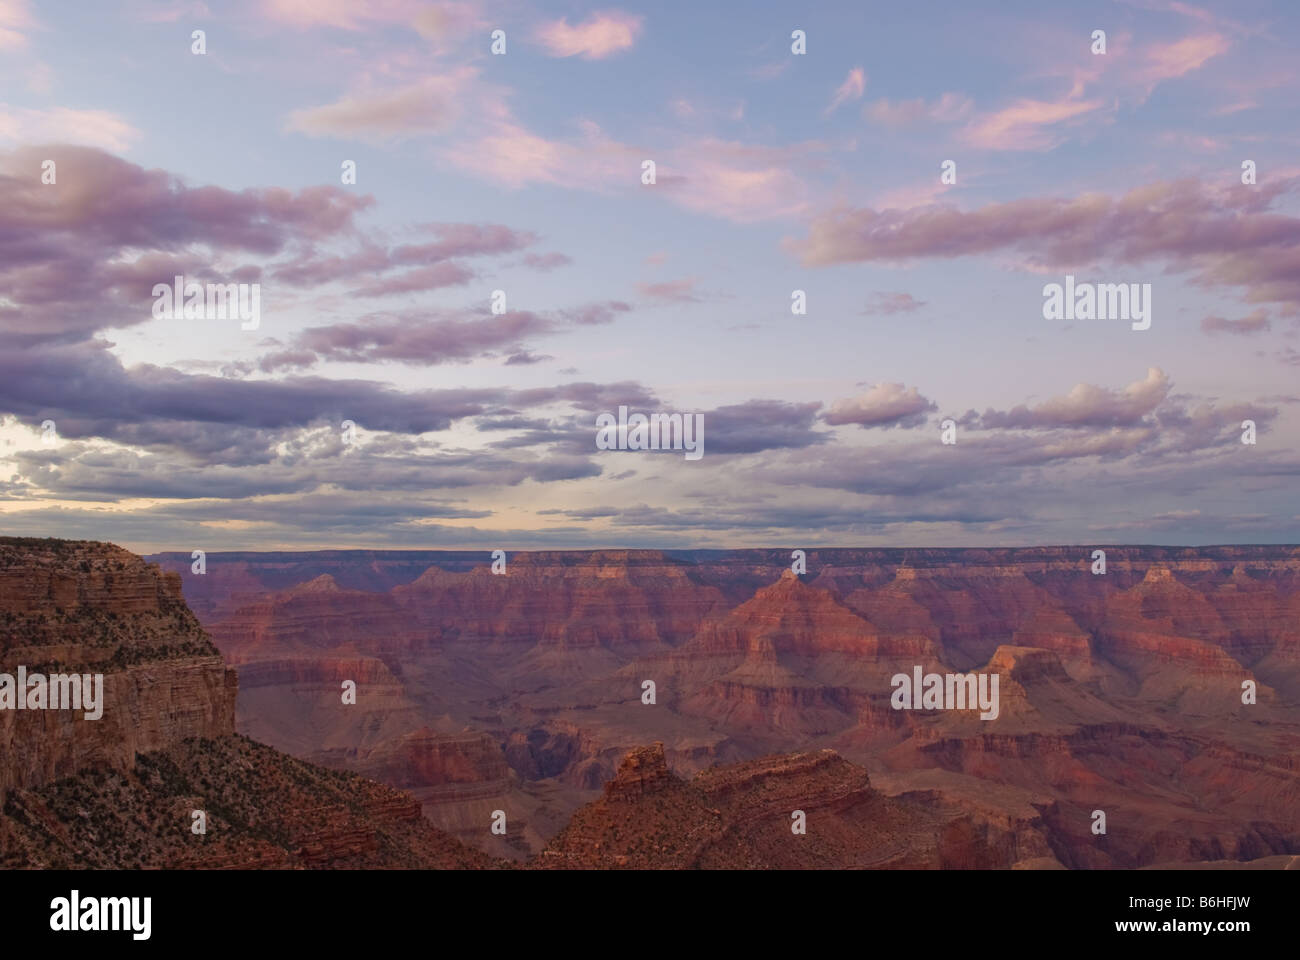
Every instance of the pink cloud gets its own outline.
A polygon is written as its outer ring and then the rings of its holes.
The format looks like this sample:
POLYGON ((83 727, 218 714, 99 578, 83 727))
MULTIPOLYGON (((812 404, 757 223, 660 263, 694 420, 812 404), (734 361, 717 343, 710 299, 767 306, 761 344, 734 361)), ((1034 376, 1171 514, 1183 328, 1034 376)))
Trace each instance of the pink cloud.
POLYGON ((927 413, 938 409, 934 403, 919 393, 916 387, 907 387, 901 383, 881 383, 873 386, 864 393, 854 398, 835 400, 824 419, 826 423, 832 425, 856 424, 864 428, 879 427, 909 427, 919 425, 925 421, 927 413))
POLYGON ((827 146, 814 140, 788 147, 771 147, 710 138, 685 143, 670 151, 659 169, 659 179, 667 198, 685 208, 742 223, 797 216, 806 211, 810 198, 810 190, 802 175, 802 168, 814 165, 827 146))
POLYGON ((414 19, 414 27, 423 37, 436 41, 446 41, 486 27, 488 23, 476 2, 443 2, 423 5, 414 19))
POLYGON ((609 138, 594 122, 580 122, 580 137, 568 140, 551 140, 533 133, 512 120, 499 121, 487 135, 446 148, 443 157, 467 173, 515 187, 538 183, 601 191, 632 188, 657 191, 673 204, 740 223, 794 216, 807 209, 809 190, 797 168, 825 150, 824 144, 811 142, 791 147, 768 147, 710 138, 695 139, 654 152, 609 138), (640 185, 642 159, 656 159, 657 183, 649 188, 640 185))
POLYGON ((268 0, 263 9, 268 18, 293 26, 302 28, 324 26, 350 30, 359 30, 368 22, 412 22, 424 5, 417 0, 369 0, 361 4, 351 0, 268 0))
POLYGON ((0 50, 15 50, 26 46, 27 41, 26 32, 36 26, 35 21, 30 12, 30 4, 25 0, 0 0, 0 50))
POLYGON ((661 302, 699 302, 702 298, 695 292, 696 278, 690 277, 679 280, 650 283, 638 283, 637 288, 640 293, 649 299, 661 302))
POLYGON ((1064 396, 1051 398, 1036 406, 1021 405, 1005 412, 990 410, 976 417, 968 416, 966 422, 984 428, 1009 429, 1044 428, 1100 428, 1137 426, 1168 397, 1171 386, 1170 378, 1160 368, 1150 367, 1144 380, 1136 381, 1117 391, 1086 383, 1078 383, 1064 396))
POLYGON ((829 105, 826 110, 827 114, 832 113, 846 102, 861 99, 864 94, 866 81, 864 70, 860 66, 851 69, 842 84, 837 88, 829 105))
POLYGON ((552 57, 580 56, 584 59, 603 59, 633 46, 643 26, 643 17, 615 10, 594 13, 586 20, 572 26, 564 19, 549 21, 536 28, 535 38, 552 57))
POLYGON ((905 209, 933 204, 943 195, 954 188, 952 184, 942 184, 938 177, 932 176, 917 183, 896 188, 880 195, 876 201, 876 205, 880 210, 895 209, 905 209))
POLYGON ((1240 33, 1249 33, 1248 29, 1240 24, 1216 14, 1208 10, 1175 0, 1145 0, 1145 5, 1149 7, 1179 14, 1216 27, 1228 27, 1240 33))
POLYGON ((1143 80, 1153 85, 1163 80, 1177 78, 1200 68, 1209 60, 1226 52, 1232 44, 1225 36, 1217 33, 1211 33, 1186 37, 1170 43, 1153 45, 1145 51, 1145 63, 1141 75, 1143 80))
MULTIPOLYGON (((977 116, 961 132, 966 145, 992 150, 1040 151, 1058 147, 1074 131, 1111 118, 1120 105, 1142 106, 1159 84, 1192 73, 1231 48, 1231 42, 1223 33, 1207 32, 1140 47, 1133 45, 1130 33, 1117 31, 1110 36, 1108 55, 1092 56, 1082 47, 1075 56, 1047 63, 1034 78, 1040 83, 1044 77, 1068 81, 1069 91, 1058 97, 1021 97, 1008 105, 977 116)), ((883 101, 875 111, 879 122, 910 123, 924 115, 922 104, 907 102, 895 105, 883 101)), ((1062 38, 1055 32, 1030 35, 1029 45, 1044 49, 1055 49, 1062 38)))
MULTIPOLYGON (((389 27, 408 28, 425 40, 428 48, 419 52, 426 60, 429 53, 440 55, 452 50, 454 43, 472 34, 485 32, 489 24, 484 17, 480 0, 443 0, 439 2, 424 0, 369 0, 359 3, 348 0, 272 0, 258 9, 261 15, 276 24, 298 30, 325 28, 347 31, 354 34, 367 34, 378 43, 382 29, 389 27)), ((408 55, 389 44, 377 49, 377 69, 382 72, 391 70, 394 65, 407 62, 408 55)))
POLYGON ((900 127, 925 122, 949 123, 964 118, 972 108, 972 101, 964 95, 946 91, 939 99, 929 104, 921 98, 899 101, 892 101, 882 98, 864 107, 864 116, 883 125, 900 127))
POLYGON ((545 139, 512 122, 502 122, 485 136, 453 145, 444 151, 445 158, 468 173, 517 188, 532 183, 548 183, 562 185, 582 167, 598 160, 593 154, 583 157, 578 149, 570 144, 545 139))
POLYGON ((287 128, 314 136, 333 136, 366 140, 395 140, 417 135, 442 133, 451 129, 459 119, 469 88, 478 75, 472 68, 462 68, 446 74, 428 76, 399 88, 346 96, 331 104, 294 111, 288 119, 287 128))
POLYGON ((994 150, 1040 150, 1049 149, 1061 143, 1062 135, 1055 128, 1058 124, 1075 119, 1099 109, 1106 105, 1100 100, 1078 100, 1044 101, 1022 98, 1010 106, 973 121, 964 131, 964 139, 973 146, 994 150))
POLYGON ((815 141, 776 148, 705 137, 649 148, 615 140, 590 120, 578 120, 576 137, 551 138, 535 133, 514 118, 504 89, 483 83, 474 67, 428 77, 395 89, 350 95, 334 103, 293 112, 286 127, 313 135, 385 141, 421 136, 442 137, 469 127, 468 117, 476 118, 469 136, 446 140, 437 152, 442 160, 472 176, 516 188, 539 184, 602 192, 643 188, 640 182, 642 161, 653 158, 658 168, 654 192, 682 207, 742 223, 795 216, 807 209, 810 190, 802 174, 828 146, 815 141))
POLYGON ((1226 104, 1211 111, 1211 114, 1215 116, 1225 116, 1248 110, 1255 109, 1258 107, 1258 103, 1253 100, 1248 99, 1226 104))
POLYGON ((47 110, 16 108, 0 103, 0 141, 21 142, 58 142, 88 145, 119 152, 126 150, 131 142, 138 137, 139 131, 117 114, 102 110, 86 110, 58 107, 47 110))

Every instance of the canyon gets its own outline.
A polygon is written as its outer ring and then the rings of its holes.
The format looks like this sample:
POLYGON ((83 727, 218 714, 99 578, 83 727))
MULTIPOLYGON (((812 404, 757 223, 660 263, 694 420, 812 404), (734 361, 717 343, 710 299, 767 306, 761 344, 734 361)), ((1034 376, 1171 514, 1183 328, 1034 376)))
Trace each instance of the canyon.
POLYGON ((807 550, 805 574, 791 571, 789 551, 564 551, 510 554, 504 573, 493 573, 490 553, 395 551, 210 554, 200 575, 187 553, 141 558, 108 543, 0 538, 0 671, 103 674, 103 716, 60 710, 0 711, 0 867, 584 869, 1084 869, 1181 867, 1287 869, 1300 853, 1300 552, 1296 547, 1107 547, 1107 573, 1091 573, 1091 548, 967 550, 807 550), (995 674, 1000 703, 996 717, 981 719, 979 709, 894 709, 892 676, 917 672, 995 674))
MULTIPOLYGON (((697 809, 700 775, 776 757, 832 756, 869 779, 872 802, 916 825, 905 854, 877 865, 1107 868, 1222 861, 1245 863, 1300 853, 1300 548, 1290 546, 1154 547, 1106 546, 1106 574, 1091 572, 1092 546, 1000 549, 807 549, 805 574, 792 573, 790 550, 679 551, 613 550, 510 553, 504 574, 493 573, 490 551, 343 551, 207 554, 206 574, 193 574, 188 552, 148 558, 181 579, 186 600, 239 680, 235 722, 238 732, 311 763, 379 780, 416 798, 430 823, 485 854, 518 862, 571 861, 574 818, 602 803, 626 756, 660 742, 666 770, 684 785, 683 811, 697 809), (919 667, 928 673, 993 672, 1001 681, 997 719, 980 721, 977 711, 892 710, 890 677, 919 667), (486 830, 494 810, 507 813, 507 838, 486 830), (341 703, 340 686, 356 682, 356 704, 341 703), (1107 833, 1092 833, 1093 813, 1106 812, 1107 833), (654 703, 643 702, 644 681, 654 681, 654 703)), ((779 777, 812 790, 822 775, 790 760, 779 777)), ((765 846, 746 863, 792 864, 765 846)), ((826 865, 863 864, 827 853, 826 865)))

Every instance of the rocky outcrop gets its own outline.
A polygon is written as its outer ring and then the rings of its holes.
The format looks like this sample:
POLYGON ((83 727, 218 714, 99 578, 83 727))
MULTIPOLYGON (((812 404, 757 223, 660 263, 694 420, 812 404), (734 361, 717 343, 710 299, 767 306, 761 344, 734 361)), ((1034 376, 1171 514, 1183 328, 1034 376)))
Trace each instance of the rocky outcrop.
POLYGON ((180 579, 114 545, 86 542, 0 538, 0 672, 15 674, 19 665, 32 672, 103 674, 102 715, 96 720, 77 710, 0 710, 0 795, 14 788, 34 788, 87 767, 131 768, 137 754, 162 749, 187 738, 228 736, 234 732, 237 681, 183 601, 180 579))
POLYGON ((600 799, 582 808, 531 865, 543 869, 635 868, 640 869, 744 869, 801 868, 844 869, 937 866, 941 853, 940 831, 952 817, 911 801, 889 800, 872 789, 866 772, 829 750, 777 756, 710 768, 686 782, 667 770, 661 744, 630 751, 600 799))
POLYGON ((614 779, 604 785, 604 797, 608 800, 634 801, 667 788, 673 779, 668 769, 662 742, 657 742, 651 746, 635 749, 626 756, 620 765, 614 779))

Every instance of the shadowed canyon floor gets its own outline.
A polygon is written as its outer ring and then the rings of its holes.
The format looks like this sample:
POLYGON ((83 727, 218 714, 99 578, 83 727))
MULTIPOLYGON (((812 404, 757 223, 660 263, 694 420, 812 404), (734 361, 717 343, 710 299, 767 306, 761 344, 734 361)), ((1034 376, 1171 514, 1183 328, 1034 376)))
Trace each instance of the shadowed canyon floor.
MULTIPOLYGON (((1300 851, 1300 548, 1267 546, 1176 548, 1107 546, 1107 572, 1092 574, 1091 547, 971 550, 809 550, 806 574, 790 573, 790 551, 587 551, 510 554, 504 575, 492 574, 487 553, 392 551, 208 554, 205 574, 194 574, 189 554, 152 557, 182 578, 186 598, 241 681, 236 720, 240 732, 316 764, 359 772, 414 794, 432 823, 494 856, 568 860, 576 810, 607 799, 601 791, 629 750, 662 741, 666 765, 688 785, 672 797, 694 810, 700 770, 777 754, 820 756, 825 748, 869 774, 873 799, 927 826, 898 828, 913 838, 899 865, 1105 868, 1220 861, 1243 862, 1300 851), (987 722, 971 711, 893 710, 890 679, 917 666, 933 672, 991 671, 1001 677, 999 716, 987 722), (507 813, 507 838, 487 832, 493 810, 507 813), (344 680, 357 682, 357 704, 340 703, 344 680), (1094 810, 1106 813, 1107 834, 1092 834, 1094 810), (1242 703, 1244 681, 1255 684, 1257 703, 1242 703), (655 683, 656 703, 642 703, 644 681, 655 683)), ((786 864, 759 844, 745 863, 786 864)), ((866 865, 827 854, 827 865, 866 865)))

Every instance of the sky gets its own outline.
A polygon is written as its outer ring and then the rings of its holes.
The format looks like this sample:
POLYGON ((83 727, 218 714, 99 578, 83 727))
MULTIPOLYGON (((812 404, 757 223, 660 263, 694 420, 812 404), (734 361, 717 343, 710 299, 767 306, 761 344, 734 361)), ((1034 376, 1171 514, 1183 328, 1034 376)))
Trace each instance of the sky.
POLYGON ((309 0, 83 3, 0 1, 0 534, 110 540, 139 551, 358 549, 1300 543, 1300 9, 1286 2, 886 3, 532 3, 309 0), (629 413, 700 415, 704 452, 600 448, 596 418, 629 413), (158 288, 174 279, 258 290, 258 321, 160 310, 158 288), (1046 290, 1075 284, 1137 284, 1150 318, 1051 314, 1046 290))

